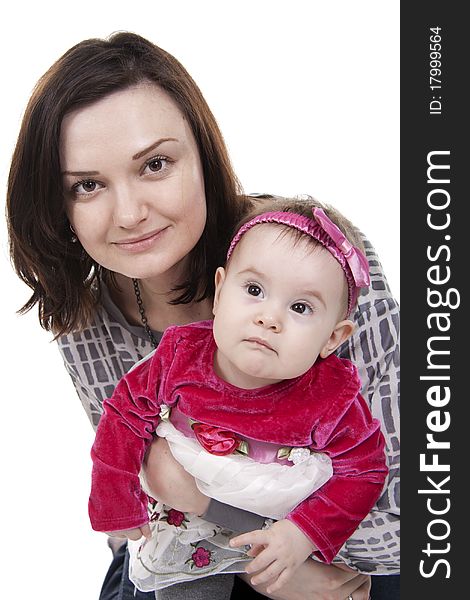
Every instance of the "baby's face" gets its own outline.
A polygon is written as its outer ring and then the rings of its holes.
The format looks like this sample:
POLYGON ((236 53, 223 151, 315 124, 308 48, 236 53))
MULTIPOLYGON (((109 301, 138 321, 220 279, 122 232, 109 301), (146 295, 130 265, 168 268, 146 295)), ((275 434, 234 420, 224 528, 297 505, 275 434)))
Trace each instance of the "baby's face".
POLYGON ((319 246, 314 248, 303 238, 295 246, 291 236, 282 234, 279 228, 270 224, 261 224, 246 232, 236 247, 226 270, 219 268, 216 277, 216 292, 214 304, 214 336, 218 348, 214 366, 217 374, 236 386, 249 389, 296 377, 306 372, 318 358, 327 356, 351 333, 353 325, 350 321, 341 321, 347 300, 347 282, 341 267, 331 254, 319 246), (346 332, 341 329, 346 322, 346 332))

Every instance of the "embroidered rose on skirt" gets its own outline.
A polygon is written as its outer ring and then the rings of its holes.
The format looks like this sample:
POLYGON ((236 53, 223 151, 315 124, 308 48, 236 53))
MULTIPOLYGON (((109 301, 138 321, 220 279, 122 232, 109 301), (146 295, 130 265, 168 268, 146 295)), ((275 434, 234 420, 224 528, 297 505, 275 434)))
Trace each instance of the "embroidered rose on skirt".
POLYGON ((209 565, 211 561, 212 552, 201 546, 192 553, 191 558, 186 561, 186 564, 189 564, 191 569, 195 566, 198 568, 202 568, 209 565))
POLYGON ((188 521, 184 513, 172 508, 167 511, 163 511, 167 514, 161 518, 161 521, 166 521, 170 525, 177 527, 182 527, 186 529, 186 524, 188 521))

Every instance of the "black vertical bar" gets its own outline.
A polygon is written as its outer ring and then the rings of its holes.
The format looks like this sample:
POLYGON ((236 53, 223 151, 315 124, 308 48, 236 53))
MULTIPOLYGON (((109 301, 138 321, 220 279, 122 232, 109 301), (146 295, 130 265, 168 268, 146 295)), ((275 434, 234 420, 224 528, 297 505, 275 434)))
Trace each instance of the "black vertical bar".
POLYGON ((401 177, 402 369, 403 407, 401 419, 403 465, 402 556, 401 599, 422 598, 427 600, 470 597, 467 573, 470 569, 466 549, 470 542, 470 528, 467 504, 469 481, 466 464, 469 448, 465 441, 470 440, 469 387, 464 378, 467 349, 470 327, 466 314, 469 265, 470 229, 468 225, 469 193, 465 185, 469 154, 464 141, 469 138, 468 103, 466 95, 470 53, 468 49, 470 34, 469 24, 463 13, 466 2, 401 2, 401 177))

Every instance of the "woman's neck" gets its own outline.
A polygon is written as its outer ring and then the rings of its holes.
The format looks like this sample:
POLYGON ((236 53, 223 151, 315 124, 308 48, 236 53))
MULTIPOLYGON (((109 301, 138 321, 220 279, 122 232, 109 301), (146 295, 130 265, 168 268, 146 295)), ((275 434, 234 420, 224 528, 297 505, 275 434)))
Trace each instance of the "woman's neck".
MULTIPOLYGON (((173 305, 168 303, 176 296, 165 285, 161 280, 151 279, 139 280, 139 287, 143 305, 149 326, 155 331, 163 331, 171 325, 180 325, 212 318, 212 302, 209 298, 199 302, 173 305)), ((110 293, 114 301, 130 324, 137 325, 143 325, 135 293, 132 279, 121 275, 114 276, 119 287, 111 286, 110 293)))

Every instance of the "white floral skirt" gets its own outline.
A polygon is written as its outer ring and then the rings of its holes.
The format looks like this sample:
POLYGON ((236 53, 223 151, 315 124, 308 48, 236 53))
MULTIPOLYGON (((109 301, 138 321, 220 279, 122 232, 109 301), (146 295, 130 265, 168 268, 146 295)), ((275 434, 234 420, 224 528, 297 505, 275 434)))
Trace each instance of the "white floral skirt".
MULTIPOLYGON (((168 421, 162 421, 156 431, 157 435, 166 438, 172 453, 176 459, 195 479, 198 487, 204 494, 221 502, 276 520, 281 519, 328 480, 332 474, 331 460, 323 454, 312 454, 305 460, 291 466, 277 463, 261 464, 246 456, 235 454, 216 456, 205 451, 195 439, 185 437, 168 421)), ((176 583, 219 573, 235 573, 244 571, 244 563, 250 560, 244 549, 231 549, 228 544, 233 532, 206 521, 194 515, 177 511, 156 501, 150 508, 151 540, 129 542, 130 560, 130 579, 140 591, 150 591, 163 588, 176 583)))

